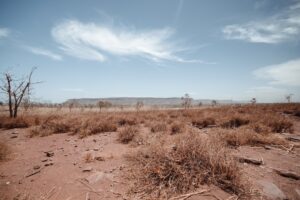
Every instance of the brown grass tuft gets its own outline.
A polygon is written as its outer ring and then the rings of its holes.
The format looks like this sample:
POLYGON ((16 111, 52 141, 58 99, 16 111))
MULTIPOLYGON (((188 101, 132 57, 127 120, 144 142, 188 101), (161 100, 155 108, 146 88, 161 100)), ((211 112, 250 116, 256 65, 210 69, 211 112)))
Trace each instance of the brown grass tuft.
POLYGON ((202 184, 213 184, 227 191, 237 194, 244 194, 244 188, 241 181, 241 172, 236 162, 228 153, 226 149, 222 144, 196 134, 182 134, 178 139, 171 149, 159 144, 152 144, 147 149, 139 151, 137 154, 129 156, 128 158, 133 167, 132 177, 136 182, 135 186, 133 190, 143 191, 153 196, 157 192, 165 197, 169 197, 178 193, 183 193, 197 188, 202 184))
POLYGON ((174 134, 181 133, 185 132, 186 128, 185 124, 180 122, 173 122, 175 123, 171 124, 170 130, 170 134, 172 135, 174 134))
POLYGON ((201 128, 206 128, 212 125, 215 125, 216 123, 214 118, 208 117, 209 118, 205 118, 201 120, 197 119, 192 120, 192 125, 198 128, 203 129, 201 128))
POLYGON ((239 117, 234 117, 232 118, 228 121, 223 123, 221 126, 224 128, 237 128, 241 126, 249 124, 250 120, 241 118, 239 117))
POLYGON ((157 132, 162 132, 167 130, 167 124, 164 122, 155 122, 157 123, 153 123, 152 122, 150 131, 154 133, 157 132))
POLYGON ((137 136, 138 132, 138 128, 134 126, 128 126, 124 127, 119 131, 118 136, 118 141, 124 144, 128 144, 130 142, 137 136))

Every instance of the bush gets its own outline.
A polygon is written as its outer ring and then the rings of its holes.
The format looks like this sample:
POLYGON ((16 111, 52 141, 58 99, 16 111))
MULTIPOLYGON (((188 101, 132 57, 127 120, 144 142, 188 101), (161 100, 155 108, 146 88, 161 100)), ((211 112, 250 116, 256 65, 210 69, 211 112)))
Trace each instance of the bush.
POLYGON ((272 130, 272 132, 279 133, 289 132, 292 133, 293 131, 293 125, 290 121, 283 119, 284 120, 280 120, 269 123, 269 126, 272 130))
POLYGON ((166 123, 162 123, 164 122, 160 123, 152 123, 151 127, 150 131, 151 129, 151 132, 155 133, 156 132, 162 132, 167 130, 167 126, 166 123))
POLYGON ((237 117, 235 117, 229 120, 230 121, 224 122, 221 126, 224 128, 237 128, 243 125, 247 125, 250 121, 248 119, 244 119, 237 117))
POLYGON ((208 126, 215 125, 215 119, 210 117, 208 118, 207 118, 200 120, 194 120, 192 121, 192 125, 200 129, 210 127, 208 126))
POLYGON ((179 133, 183 133, 186 129, 185 125, 184 123, 176 122, 172 124, 170 130, 171 128, 170 132, 171 130, 171 135, 179 133))
POLYGON ((124 144, 127 144, 133 140, 136 136, 138 132, 138 131, 137 127, 131 126, 127 126, 120 130, 120 132, 118 134, 118 141, 124 144))
POLYGON ((132 155, 127 158, 132 165, 132 178, 136 181, 133 190, 143 191, 151 195, 155 195, 155 191, 167 198, 177 193, 183 193, 198 188, 202 184, 213 184, 229 192, 237 194, 244 194, 244 188, 241 181, 241 172, 235 160, 229 155, 227 151, 221 143, 200 136, 196 134, 185 134, 180 136, 173 146, 173 148, 168 148, 164 145, 158 144, 152 144, 144 150, 140 150, 137 154, 132 155))
POLYGON ((275 145, 282 145, 287 144, 285 140, 275 135, 271 134, 262 135, 257 133, 252 130, 242 129, 239 130, 227 131, 224 132, 220 131, 220 138, 227 143, 227 145, 236 147, 239 146, 246 145, 257 146, 274 144, 275 145))

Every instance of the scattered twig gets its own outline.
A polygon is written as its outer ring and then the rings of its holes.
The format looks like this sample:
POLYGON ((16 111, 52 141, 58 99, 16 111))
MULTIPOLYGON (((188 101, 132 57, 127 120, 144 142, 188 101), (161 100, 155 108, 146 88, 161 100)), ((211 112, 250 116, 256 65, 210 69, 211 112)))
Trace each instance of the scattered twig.
POLYGON ((209 190, 202 190, 200 191, 186 194, 171 198, 168 200, 178 200, 176 199, 180 200, 184 200, 192 196, 205 193, 206 192, 211 191, 209 190))
POLYGON ((53 195, 56 187, 54 186, 45 196, 41 197, 42 200, 46 199, 50 199, 53 195))
POLYGON ((38 171, 35 171, 25 176, 26 178, 34 175, 41 172, 41 170, 36 170, 38 171))
POLYGON ((300 180, 300 176, 293 172, 289 171, 285 171, 278 169, 273 169, 276 173, 284 177, 291 178, 296 180, 300 180))
POLYGON ((249 158, 240 157, 238 158, 239 162, 244 163, 252 164, 257 165, 262 165, 263 163, 263 161, 261 160, 257 160, 249 158))

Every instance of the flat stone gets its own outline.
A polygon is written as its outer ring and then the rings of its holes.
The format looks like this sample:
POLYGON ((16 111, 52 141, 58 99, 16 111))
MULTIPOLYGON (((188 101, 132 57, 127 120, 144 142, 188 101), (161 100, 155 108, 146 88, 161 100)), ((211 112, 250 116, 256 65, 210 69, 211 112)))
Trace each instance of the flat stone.
POLYGON ((37 165, 32 168, 35 170, 37 170, 41 168, 39 167, 41 166, 37 165))
POLYGON ((92 167, 87 167, 83 169, 82 172, 88 172, 92 171, 92 167))
POLYGON ((9 138, 13 139, 19 137, 16 135, 14 135, 9 138))
POLYGON ((105 180, 111 180, 111 175, 107 174, 103 173, 105 172, 98 171, 96 172, 95 172, 89 176, 87 177, 86 178, 87 181, 91 184, 97 183, 97 182, 105 180))
POLYGON ((263 194, 271 199, 276 200, 283 200, 287 199, 286 195, 284 194, 282 190, 279 189, 277 185, 276 185, 272 182, 266 180, 262 180, 258 182, 263 188, 263 194))
POLYGON ((54 156, 54 152, 50 151, 46 152, 43 153, 45 153, 47 157, 51 157, 54 156))
POLYGON ((46 163, 44 166, 48 167, 46 166, 51 166, 55 163, 46 163))

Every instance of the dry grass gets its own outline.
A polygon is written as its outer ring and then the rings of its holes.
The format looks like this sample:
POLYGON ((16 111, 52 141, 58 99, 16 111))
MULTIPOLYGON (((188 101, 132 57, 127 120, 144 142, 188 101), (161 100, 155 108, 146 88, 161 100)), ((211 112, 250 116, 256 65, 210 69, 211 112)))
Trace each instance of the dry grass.
POLYGON ((227 145, 235 147, 245 145, 255 146, 270 145, 270 144, 277 145, 283 145, 287 144, 286 140, 273 134, 267 133, 269 134, 259 134, 254 131, 250 129, 246 129, 232 130, 216 130, 216 135, 217 133, 219 139, 226 142, 227 145))
POLYGON ((170 129, 170 133, 171 135, 179 133, 182 133, 186 131, 186 125, 183 123, 177 121, 173 123, 172 122, 170 129))
POLYGON ((87 153, 86 155, 85 153, 84 160, 86 163, 90 163, 94 161, 94 158, 92 154, 91 153, 87 153))
POLYGON ((178 137, 172 148, 168 148, 164 145, 160 144, 154 144, 134 155, 130 155, 128 159, 133 168, 131 176, 135 182, 133 189, 134 192, 138 191, 142 191, 156 198, 159 196, 166 198, 179 193, 183 193, 197 188, 204 184, 213 184, 229 192, 237 194, 243 194, 245 193, 241 178, 242 174, 236 162, 228 153, 225 147, 219 142, 204 138, 197 134, 183 134, 178 137))
POLYGON ((164 122, 155 122, 150 125, 151 126, 150 130, 152 130, 150 131, 154 133, 159 132, 163 132, 167 131, 167 127, 168 128, 166 123, 164 122))
POLYGON ((130 142, 137 136, 138 132, 139 131, 137 127, 133 126, 125 126, 127 127, 123 127, 118 133, 118 141, 124 144, 128 144, 130 142))
POLYGON ((216 123, 214 118, 210 117, 202 119, 192 119, 192 125, 198 128, 203 129, 201 128, 206 128, 212 125, 215 125, 216 123))
POLYGON ((9 149, 5 141, 0 141, 0 162, 6 160, 9 153, 9 149))

